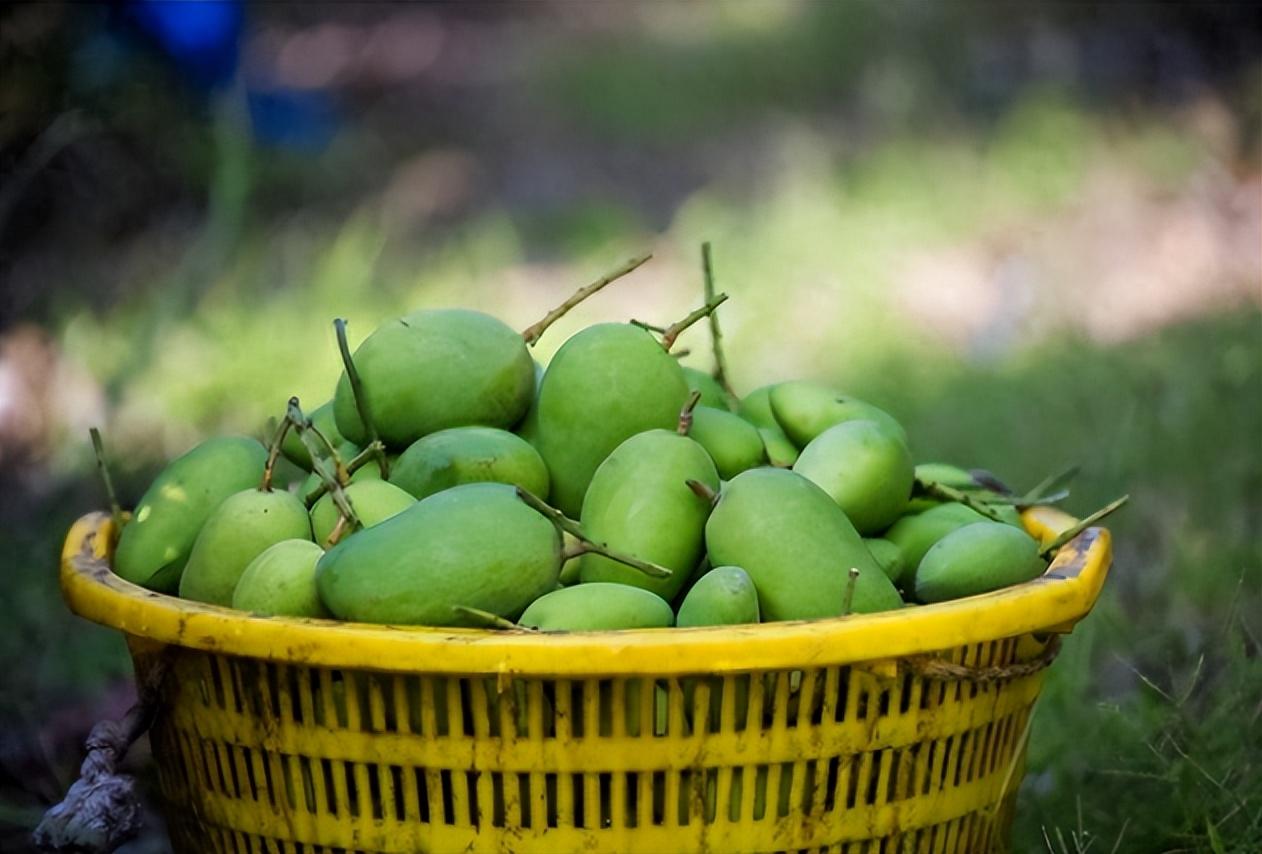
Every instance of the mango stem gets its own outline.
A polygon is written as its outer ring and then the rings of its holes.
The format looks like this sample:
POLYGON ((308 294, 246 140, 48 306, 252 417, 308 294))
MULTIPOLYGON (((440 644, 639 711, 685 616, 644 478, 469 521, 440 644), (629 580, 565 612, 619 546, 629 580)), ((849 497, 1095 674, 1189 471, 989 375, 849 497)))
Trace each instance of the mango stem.
POLYGON ((619 267, 580 289, 558 306, 550 311, 540 320, 525 329, 521 334, 526 343, 533 347, 551 325, 573 308, 612 282, 629 274, 652 258, 652 254, 648 253, 631 259, 619 267))
POLYGON ((709 316, 724 302, 728 299, 728 294, 719 294, 704 305, 690 313, 682 319, 670 325, 662 334, 662 345, 667 352, 671 350, 677 338, 687 329, 703 318, 709 316))
POLYGON ((375 424, 372 418, 367 397, 350 351, 346 335, 346 320, 337 317, 334 322, 341 358, 351 386, 353 399, 361 422, 364 426, 370 441, 368 448, 380 448, 375 454, 383 481, 388 479, 389 472, 388 461, 375 424))
POLYGON ((352 530, 361 528, 362 524, 343 488, 344 484, 348 482, 349 476, 335 449, 329 441, 310 421, 302 412, 297 397, 291 397, 288 404, 286 417, 298 432, 299 437, 311 456, 314 470, 320 477, 342 516, 352 524, 352 530), (321 454, 321 440, 330 453, 335 465, 331 468, 329 463, 321 454))
POLYGON ((692 479, 685 480, 685 482, 689 489, 697 496, 708 502, 713 506, 716 505, 719 499, 719 493, 705 483, 692 479))
MULTIPOLYGON (((342 481, 344 485, 349 483, 349 477, 366 465, 378 459, 378 450, 383 453, 385 449, 382 442, 378 441, 371 444, 354 457, 350 462, 343 466, 346 476, 342 481)), ((309 507, 322 497, 328 492, 327 484, 322 480, 318 485, 302 498, 309 507)))
POLYGON ((945 501, 952 501, 961 503, 990 520, 1003 523, 1004 519, 984 503, 977 500, 965 492, 934 481, 924 480, 917 478, 915 482, 915 489, 919 494, 945 501))
POLYGON ((641 328, 647 331, 658 334, 663 334, 667 328, 636 319, 631 319, 629 322, 630 324, 641 328))
MULTIPOLYGON (((728 396, 730 408, 734 409, 738 398, 730 384, 726 358, 722 343, 722 337, 717 312, 711 312, 708 319, 711 335, 711 340, 715 366, 712 376, 728 396)), ((715 299, 715 286, 710 241, 704 241, 701 246, 704 281, 704 293, 707 304, 715 299)))
POLYGON ((113 482, 110 470, 106 461, 102 437, 98 427, 91 427, 90 432, 97 468, 105 490, 110 509, 114 532, 114 537, 118 536, 126 522, 113 482))
POLYGON ((1126 494, 1108 504, 1099 510, 1091 514, 1060 534, 1047 546, 1040 550, 1040 558, 1049 559, 1054 556, 1057 551, 1084 531, 1115 511, 1128 502, 1130 494, 1126 494))
POLYGON ((260 492, 271 492, 275 465, 280 454, 283 441, 293 425, 289 418, 284 418, 279 424, 268 449, 268 454, 259 488, 260 492))
POLYGON ((687 436, 693 424, 693 417, 695 408, 700 400, 701 394, 700 390, 693 390, 681 410, 677 424, 677 433, 682 436, 687 436))
POLYGON ((858 568, 853 567, 849 570, 845 593, 843 601, 843 606, 841 616, 849 616, 852 612, 853 600, 860 572, 858 568))
POLYGON ((549 520, 557 529, 574 537, 579 542, 563 551, 564 560, 589 553, 595 553, 635 569, 651 577, 666 578, 673 574, 671 570, 656 564, 614 551, 603 544, 591 540, 583 531, 580 523, 567 517, 560 511, 552 507, 525 488, 517 486, 516 493, 519 499, 549 520))
POLYGON ((461 605, 453 605, 452 609, 458 613, 481 623, 484 628, 519 631, 534 631, 534 628, 524 627, 512 621, 490 612, 484 610, 461 605))

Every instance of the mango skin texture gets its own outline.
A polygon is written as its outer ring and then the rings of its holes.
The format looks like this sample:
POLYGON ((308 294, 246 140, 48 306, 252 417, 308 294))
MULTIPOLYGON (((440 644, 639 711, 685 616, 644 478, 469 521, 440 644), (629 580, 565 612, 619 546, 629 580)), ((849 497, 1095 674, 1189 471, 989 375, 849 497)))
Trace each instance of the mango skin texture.
POLYGON ((916 573, 915 593, 918 600, 925 603, 935 603, 993 591, 1036 578, 1046 570, 1047 563, 1039 556, 1039 543, 1026 533, 1005 523, 982 521, 957 529, 936 543, 925 555, 916 573))
POLYGON ((683 366, 682 369, 689 391, 700 391, 699 404, 716 409, 727 411, 729 407, 726 393, 713 376, 695 368, 683 366))
POLYGON ((525 439, 501 429, 482 427, 460 427, 438 431, 420 439, 405 450, 390 470, 390 481, 419 499, 454 486, 477 482, 494 482, 521 486, 541 498, 547 500, 550 486, 548 469, 536 450, 525 439))
POLYGON ((757 623, 760 618, 757 591, 752 580, 742 568, 733 566, 723 566, 714 568, 698 579, 679 607, 675 624, 680 627, 690 627, 757 623))
POLYGON ((260 482, 267 455, 266 448, 255 440, 245 437, 221 437, 207 440, 171 462, 155 479, 138 502, 131 519, 121 532, 113 563, 115 573, 126 580, 160 592, 174 593, 194 543, 205 522, 225 499, 260 482))
POLYGON ((743 471, 767 464, 766 453, 762 437, 753 425, 725 409, 718 409, 707 406, 697 406, 693 413, 693 423, 688 435, 706 449, 713 460, 721 479, 729 480, 743 471))
POLYGON ((329 613, 320 601, 315 583, 315 567, 324 550, 309 540, 285 540, 270 546, 251 561, 237 583, 231 602, 233 608, 262 616, 328 617, 329 613))
POLYGON ((180 581, 179 594, 182 598, 226 606, 231 604, 233 593, 241 576, 252 560, 273 544, 288 539, 311 539, 312 533, 306 508, 297 497, 286 491, 275 490, 267 491, 252 488, 234 494, 220 504, 199 533, 180 581))
POLYGON ((772 466, 784 468, 792 467, 798 456, 798 447, 794 445, 777 421, 771 406, 771 394, 776 386, 768 385, 756 389, 741 399, 738 409, 738 415, 755 426, 763 440, 766 457, 772 466))
POLYGON ((706 526, 706 540, 709 557, 715 564, 742 566, 757 587, 763 621, 824 618, 841 615, 851 567, 860 570, 851 603, 853 612, 866 613, 901 608, 902 598, 871 555, 856 531, 837 504, 815 484, 791 471, 760 467, 743 473, 727 484, 706 526))
POLYGON ((835 500, 861 534, 868 535, 882 531, 895 521, 904 510, 911 495, 914 477, 911 454, 903 440, 885 425, 869 420, 855 420, 841 423, 827 429, 806 445, 792 469, 816 483, 835 500))
POLYGON ((717 492, 720 478, 707 452, 690 438, 665 430, 651 430, 623 441, 599 466, 586 493, 580 517, 586 536, 622 553, 672 569, 669 578, 654 578, 595 553, 581 556, 579 573, 582 582, 617 582, 650 590, 664 599, 671 601, 686 583, 704 551, 705 524, 710 512, 710 502, 694 494, 685 483, 691 479, 705 484, 717 492))
MULTIPOLYGON (((408 493, 392 483, 375 478, 349 484, 344 491, 364 528, 370 528, 390 518, 415 504, 415 499, 408 493)), ((315 503, 310 512, 313 535, 317 544, 324 547, 342 515, 327 492, 315 503)))
POLYGON ((778 384, 771 391, 769 397, 770 407, 778 424, 797 447, 803 448, 828 428, 846 421, 861 419, 874 420, 886 426, 906 443, 907 435, 900 423, 885 411, 864 401, 842 394, 823 384, 805 380, 796 380, 778 384))
POLYGON ((623 584, 598 582, 581 584, 556 590, 537 599, 527 608, 518 621, 520 625, 547 631, 595 631, 670 627, 674 621, 674 615, 668 603, 652 592, 623 584))
POLYGON ((654 428, 673 429, 689 392, 680 367, 648 331, 630 324, 608 323, 586 327, 568 340, 556 353, 545 372, 538 403, 537 447, 551 475, 551 502, 568 516, 578 517, 589 484, 598 466, 619 444, 634 435, 654 428))
POLYGON ((317 585, 324 605, 339 619, 364 622, 445 626, 476 626, 481 624, 453 608, 464 605, 514 620, 531 601, 556 587, 562 560, 561 537, 552 523, 523 503, 510 485, 487 483, 461 485, 429 497, 376 526, 358 532, 327 551, 317 566, 317 585))
MULTIPOLYGON (((352 357, 363 384, 371 416, 384 443, 402 449, 423 436, 445 428, 477 424, 508 429, 526 413, 534 387, 534 363, 520 334, 490 315, 470 310, 449 309, 419 311, 380 325, 357 349, 352 357)), ((363 446, 367 438, 357 412, 348 377, 343 373, 335 390, 334 411, 338 430, 347 439, 363 446)))

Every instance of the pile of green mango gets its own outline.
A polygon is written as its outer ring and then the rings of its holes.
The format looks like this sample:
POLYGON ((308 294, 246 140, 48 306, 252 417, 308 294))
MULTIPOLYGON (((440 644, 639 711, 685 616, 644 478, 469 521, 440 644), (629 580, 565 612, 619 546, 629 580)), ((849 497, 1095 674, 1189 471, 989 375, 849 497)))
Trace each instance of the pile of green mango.
POLYGON ((643 257, 596 281, 521 334, 489 314, 459 309, 417 311, 381 324, 352 352, 337 321, 344 371, 330 380, 331 398, 305 413, 295 398, 264 439, 212 437, 169 464, 151 484, 121 528, 112 566, 120 577, 149 589, 258 615, 337 619, 373 623, 574 631, 705 626, 827 618, 946 601, 1025 582, 1045 572, 1051 552, 1024 531, 1018 508, 1063 497, 1060 480, 1018 497, 991 476, 940 463, 916 463, 907 431, 890 412, 816 381, 794 380, 760 387, 739 398, 727 382, 711 281, 704 307, 666 328, 632 321, 587 326, 563 343, 545 368, 530 351, 549 324, 579 301, 648 260, 643 257), (714 374, 683 366, 671 349, 680 332, 705 317, 709 322, 717 365, 714 374))

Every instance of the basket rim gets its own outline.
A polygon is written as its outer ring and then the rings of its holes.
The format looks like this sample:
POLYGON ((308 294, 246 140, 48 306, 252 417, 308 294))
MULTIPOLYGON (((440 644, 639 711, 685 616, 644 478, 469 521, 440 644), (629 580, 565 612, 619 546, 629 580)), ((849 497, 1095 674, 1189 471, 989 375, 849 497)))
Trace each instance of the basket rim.
MULTIPOLYGON (((716 673, 888 661, 1039 632, 1066 632, 1094 606, 1111 565, 1111 539, 1107 528, 1089 528, 1061 549, 1044 575, 1023 584, 959 600, 887 612, 814 620, 735 626, 556 633, 362 624, 320 619, 264 617, 157 593, 123 580, 109 568, 114 525, 108 513, 94 512, 79 518, 68 532, 61 557, 60 584, 68 605, 77 615, 148 642, 216 653, 302 665, 408 673, 466 673, 574 676, 674 675, 703 672, 716 673)), ((1021 514, 1028 531, 1046 542, 1076 520, 1050 507, 1034 507, 1021 514)))

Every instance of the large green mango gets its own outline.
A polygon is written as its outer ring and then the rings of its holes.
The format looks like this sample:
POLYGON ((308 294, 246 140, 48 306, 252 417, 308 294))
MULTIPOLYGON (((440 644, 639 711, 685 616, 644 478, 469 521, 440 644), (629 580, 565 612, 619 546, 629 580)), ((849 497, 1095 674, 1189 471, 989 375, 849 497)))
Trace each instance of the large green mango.
POLYGON ((682 370, 689 390, 700 393, 699 404, 725 411, 729 409, 727 395, 716 379, 712 375, 691 367, 683 366, 682 370))
MULTIPOLYGON (((508 429, 526 413, 534 386, 534 364, 522 336, 495 318, 476 311, 451 309, 419 311, 380 325, 357 349, 352 359, 362 381, 371 416, 384 443, 399 449, 430 433, 449 427, 477 424, 508 429)), ((337 385, 334 401, 337 428, 345 438, 362 445, 367 438, 357 412, 349 381, 344 372, 337 385)))
POLYGON ((547 631, 602 631, 607 630, 670 627, 674 621, 674 615, 668 603, 652 592, 623 584, 597 582, 581 584, 556 590, 537 599, 527 608, 518 621, 520 625, 547 631))
POLYGON ((676 620, 676 626, 687 627, 759 623, 760 616, 757 591, 752 580, 742 568, 733 566, 721 566, 710 570, 695 583, 679 607, 676 620))
POLYGON ((697 406, 693 413, 693 422, 688 435, 709 452, 722 479, 729 480, 741 472, 767 463, 766 452, 762 438, 757 429, 750 423, 725 409, 718 409, 707 406, 697 406))
POLYGON ((650 429, 675 427, 689 391, 679 365, 648 331, 630 324, 608 323, 586 327, 563 344, 547 367, 540 391, 536 446, 550 469, 552 503, 569 516, 579 515, 586 490, 598 466, 623 440, 650 429))
POLYGON ((670 601, 685 584, 704 552, 705 523, 710 511, 710 501, 693 493, 686 482, 692 479, 718 491, 719 477, 712 460, 701 445, 687 437, 668 430, 653 430, 635 435, 620 444, 597 468, 583 502, 581 516, 584 534, 614 550, 671 569, 672 576, 658 579, 592 552, 580 558, 581 582, 617 582, 647 589, 670 601))
MULTIPOLYGON (((372 527, 411 507, 415 502, 413 496, 393 483, 374 478, 351 483, 344 491, 346 496, 364 528, 372 527)), ((326 544, 341 517, 341 513, 330 494, 326 493, 313 506, 310 513, 313 534, 316 542, 322 546, 326 544)))
POLYGON ((1026 533, 1005 523, 982 521, 955 530, 933 545, 924 556, 916 573, 915 594, 919 601, 927 603, 940 602, 988 592, 1036 578, 1046 570, 1047 564, 1039 554, 1039 543, 1026 533))
POLYGON ((821 433, 803 449, 792 469, 819 486, 835 500, 859 532, 867 536, 882 531, 895 521, 905 509, 911 495, 914 478, 912 457, 903 439, 883 424, 869 420, 854 420, 837 424, 821 433))
POLYGON ((324 550, 309 540, 294 539, 279 542, 269 547, 252 560, 243 573, 234 590, 231 603, 233 608, 264 616, 329 617, 329 613, 320 602, 315 582, 315 567, 324 550))
POLYGON ((920 513, 901 517, 883 534, 883 538, 894 544, 901 551, 903 567, 902 574, 897 580, 898 585, 906 591, 914 590, 916 570, 927 551, 938 541, 956 529, 985 520, 983 515, 960 503, 948 502, 930 508, 920 513))
POLYGON ((775 386, 769 385, 757 389, 745 396, 740 402, 738 410, 739 415, 757 428, 764 444, 766 457, 773 466, 784 468, 791 467, 797 459, 798 449, 785 433, 777 421, 771 407, 770 396, 775 386))
POLYGON ((791 471, 762 467, 742 473, 726 485, 705 529, 709 559, 716 564, 740 566, 749 574, 757 589, 762 618, 767 621, 829 617, 843 614, 851 567, 860 570, 851 601, 852 612, 873 612, 899 608, 903 603, 895 588, 872 557, 857 532, 836 503, 814 483, 791 471))
POLYGON ((128 581, 162 592, 175 592, 194 543, 206 520, 225 499, 260 482, 267 457, 267 450, 256 440, 244 437, 221 437, 207 440, 170 463, 158 476, 140 499, 128 524, 123 528, 114 557, 113 571, 128 581))
POLYGON ((390 470, 390 481, 419 499, 463 483, 494 482, 521 486, 543 499, 547 499, 550 485, 548 470, 538 452, 523 438, 507 431, 485 427, 459 427, 438 431, 416 441, 403 452, 390 470))
POLYGON ((312 531, 306 508, 295 495, 283 490, 261 490, 252 488, 237 493, 224 500, 205 523, 194 544, 180 581, 179 594, 183 598, 226 606, 231 604, 233 593, 241 576, 252 561, 271 545, 289 539, 311 539, 312 531))
POLYGON ((906 443, 906 432, 899 422, 883 410, 856 398, 841 394, 832 388, 812 381, 797 380, 778 384, 771 390, 769 398, 770 406, 777 422, 788 436, 799 448, 803 448, 828 428, 846 421, 861 419, 874 420, 888 427, 906 443))
POLYGON ((317 584, 323 602, 336 617, 353 621, 441 626, 475 626, 483 624, 458 610, 458 605, 481 610, 509 619, 516 618, 529 603, 556 587, 562 560, 562 538, 551 522, 522 502, 512 486, 490 483, 466 484, 432 495, 399 514, 338 543, 326 553, 317 566, 317 584))

